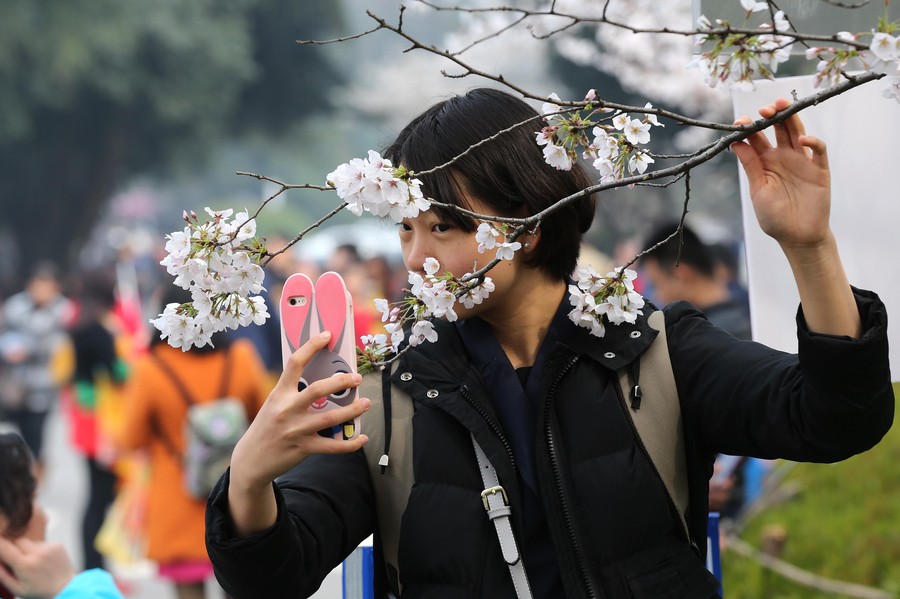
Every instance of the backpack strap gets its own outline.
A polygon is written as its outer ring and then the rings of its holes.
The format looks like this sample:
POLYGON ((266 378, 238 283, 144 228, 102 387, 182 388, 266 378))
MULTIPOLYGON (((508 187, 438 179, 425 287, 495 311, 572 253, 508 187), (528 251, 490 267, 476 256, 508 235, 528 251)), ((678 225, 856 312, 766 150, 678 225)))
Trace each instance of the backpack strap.
MULTIPOLYGON (((169 364, 151 349, 148 353, 160 369, 173 383, 187 405, 188 411, 196 403, 184 384, 175 373, 169 364)), ((180 464, 184 464, 184 455, 178 451, 173 441, 165 431, 154 412, 151 416, 151 430, 161 441, 172 457, 180 464)), ((222 381, 218 398, 224 398, 227 394, 230 370, 231 352, 226 348, 222 381)), ((187 422, 190 426, 190 418, 187 422)))
POLYGON ((413 402, 410 396, 390 384, 390 377, 400 364, 396 360, 389 369, 365 375, 359 389, 358 396, 370 398, 371 406, 361 417, 361 430, 370 438, 363 451, 367 461, 374 490, 379 533, 389 584, 400 594, 398 549, 401 520, 414 482, 412 438, 411 430, 414 411, 413 402))
POLYGON ((632 402, 626 404, 623 400, 624 410, 632 422, 638 442, 657 474, 664 484, 671 505, 677 513, 688 542, 690 538, 685 515, 688 508, 689 491, 683 427, 680 403, 667 345, 664 315, 662 311, 655 311, 648 318, 649 325, 660 333, 640 358, 639 369, 622 368, 618 372, 620 390, 631 389, 632 402))

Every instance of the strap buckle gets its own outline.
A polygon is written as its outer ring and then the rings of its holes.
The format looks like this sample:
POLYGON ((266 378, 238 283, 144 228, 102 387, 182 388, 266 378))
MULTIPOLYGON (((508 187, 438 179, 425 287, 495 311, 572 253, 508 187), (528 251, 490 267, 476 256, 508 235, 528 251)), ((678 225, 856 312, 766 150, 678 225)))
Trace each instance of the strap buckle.
POLYGON ((507 494, 504 488, 500 485, 492 487, 483 490, 481 494, 483 502, 484 507, 486 511, 490 511, 490 506, 488 500, 488 495, 495 495, 499 492, 502 496, 504 506, 509 505, 507 494))

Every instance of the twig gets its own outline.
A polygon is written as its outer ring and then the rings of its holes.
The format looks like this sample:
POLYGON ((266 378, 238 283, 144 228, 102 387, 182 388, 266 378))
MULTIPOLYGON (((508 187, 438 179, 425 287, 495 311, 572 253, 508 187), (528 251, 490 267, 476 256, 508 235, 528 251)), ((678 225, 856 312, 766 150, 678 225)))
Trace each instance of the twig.
POLYGON ((764 553, 737 537, 727 537, 727 550, 732 550, 741 555, 750 559, 771 570, 804 586, 826 592, 845 595, 862 599, 896 599, 896 594, 855 583, 844 582, 826 578, 802 569, 776 557, 764 553))
POLYGON ((312 40, 296 40, 296 43, 300 45, 323 45, 351 40, 360 38, 375 32, 383 28, 384 27, 380 25, 372 29, 355 35, 340 38, 320 41, 312 40))
POLYGON ((840 2, 836 0, 820 0, 826 3, 837 7, 849 9, 854 9, 862 7, 870 3, 871 0, 863 0, 857 3, 851 4, 840 2))
POLYGON ((690 187, 690 170, 685 172, 685 197, 682 215, 679 223, 678 230, 680 234, 679 239, 679 245, 675 263, 675 267, 679 267, 681 255, 684 243, 684 222, 689 211, 688 208, 690 197, 691 188, 690 187))
POLYGON ((322 224, 348 206, 348 202, 343 202, 322 218, 302 231, 282 248, 274 253, 267 253, 267 258, 259 266, 264 267, 276 256, 281 254, 301 240, 305 235, 322 224))

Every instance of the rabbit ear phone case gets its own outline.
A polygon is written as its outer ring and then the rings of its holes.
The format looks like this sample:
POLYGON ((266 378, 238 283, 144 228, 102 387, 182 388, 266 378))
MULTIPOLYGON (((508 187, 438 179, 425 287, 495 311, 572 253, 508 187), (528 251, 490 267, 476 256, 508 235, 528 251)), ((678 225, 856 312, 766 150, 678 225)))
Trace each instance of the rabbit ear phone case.
MULTIPOLYGON (((340 275, 334 272, 327 272, 320 276, 315 285, 304 273, 293 274, 285 283, 280 304, 282 328, 282 354, 284 366, 292 354, 312 337, 324 331, 330 331, 332 335, 327 347, 317 352, 306 366, 298 383, 298 392, 316 381, 340 374, 356 372, 356 346, 351 297, 340 275)), ((319 413, 350 405, 357 397, 357 388, 352 388, 315 400, 309 409, 311 413, 319 413)), ((321 435, 350 439, 359 434, 359 418, 340 424, 337 431, 320 431, 321 435)))

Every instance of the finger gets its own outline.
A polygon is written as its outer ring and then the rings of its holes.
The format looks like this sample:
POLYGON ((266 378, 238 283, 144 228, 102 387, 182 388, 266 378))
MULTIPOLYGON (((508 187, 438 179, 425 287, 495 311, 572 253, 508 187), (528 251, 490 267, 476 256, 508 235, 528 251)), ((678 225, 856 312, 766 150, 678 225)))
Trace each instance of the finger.
POLYGON ((331 332, 325 331, 313 337, 293 353, 288 360, 283 372, 276 386, 284 388, 285 387, 296 390, 297 382, 300 378, 305 367, 315 354, 326 346, 331 337, 331 332))
POLYGON ((2 585, 9 589, 14 595, 18 596, 24 594, 24 591, 21 586, 20 582, 6 565, 0 562, 0 585, 2 585))
POLYGON ((314 382, 298 394, 298 400, 297 405, 298 409, 304 410, 311 406, 317 400, 350 388, 357 387, 361 382, 362 378, 359 374, 353 373, 346 373, 319 380, 314 382))
MULTIPOLYGON (((796 136, 792 136, 786 121, 791 119, 790 118, 785 121, 774 126, 776 142, 779 147, 789 148, 800 147, 796 143, 796 136)), ((767 119, 790 106, 790 102, 784 98, 778 98, 774 104, 770 104, 765 107, 767 119)), ((759 114, 763 114, 762 108, 759 114)))
MULTIPOLYGON (((752 147, 757 154, 761 154, 768 150, 772 149, 771 144, 766 136, 761 132, 756 132, 747 137, 746 140, 752 147)), ((742 116, 733 123, 736 125, 744 125, 751 124, 752 120, 747 116, 742 116)), ((731 148, 734 149, 734 143, 731 148)))
POLYGON ((801 145, 811 150, 813 163, 818 167, 825 170, 829 168, 828 164, 827 149, 825 142, 813 136, 809 136, 803 135, 798 138, 801 145))
POLYGON ((361 434, 349 440, 340 440, 317 436, 310 441, 310 448, 311 452, 317 454, 334 454, 351 453, 356 451, 363 447, 368 441, 368 436, 361 434))
POLYGON ((362 398, 351 403, 350 405, 335 409, 319 414, 313 419, 311 419, 308 425, 310 432, 315 432, 343 424, 361 416, 364 412, 368 410, 371 404, 370 400, 366 398, 362 398))
POLYGON ((731 145, 731 148, 741 163, 746 173, 752 189, 752 185, 762 174, 762 167, 756 149, 749 144, 744 142, 739 142, 731 145))

